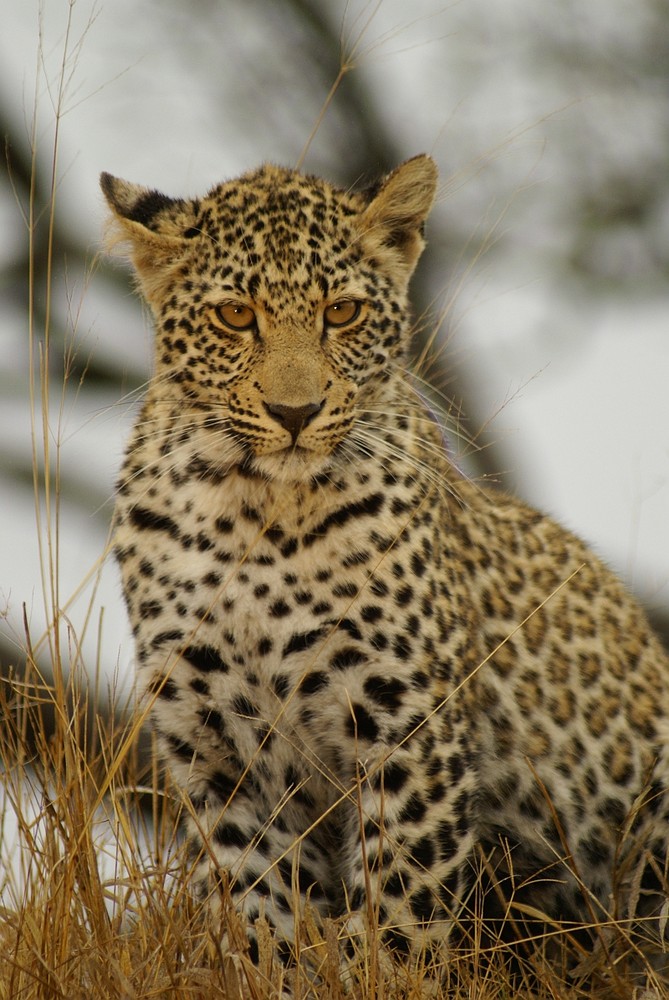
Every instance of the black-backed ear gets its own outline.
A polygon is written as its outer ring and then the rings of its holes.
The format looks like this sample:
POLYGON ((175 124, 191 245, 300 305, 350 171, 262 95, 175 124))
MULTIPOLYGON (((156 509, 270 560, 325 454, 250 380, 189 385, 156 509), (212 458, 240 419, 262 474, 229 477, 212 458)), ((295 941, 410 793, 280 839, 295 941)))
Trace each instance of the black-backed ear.
POLYGON ((424 246, 423 229, 435 197, 438 175, 437 167, 432 158, 426 155, 419 155, 402 164, 389 174, 381 184, 373 189, 368 206, 362 213, 362 234, 365 247, 368 253, 382 259, 391 270, 395 270, 398 277, 408 280, 415 267, 424 246))
POLYGON ((159 300, 171 270, 171 266, 181 259, 186 251, 191 237, 199 234, 196 224, 196 207, 192 201, 171 198, 158 192, 103 173, 100 179, 101 188, 112 213, 111 223, 108 229, 106 243, 110 249, 120 244, 127 247, 143 293, 151 304, 159 300))
POLYGON ((159 192, 115 177, 108 173, 102 173, 100 179, 101 188, 115 219, 125 228, 129 238, 140 237, 142 229, 163 237, 186 238, 193 234, 190 230, 194 222, 194 206, 192 202, 182 199, 171 198, 159 192))

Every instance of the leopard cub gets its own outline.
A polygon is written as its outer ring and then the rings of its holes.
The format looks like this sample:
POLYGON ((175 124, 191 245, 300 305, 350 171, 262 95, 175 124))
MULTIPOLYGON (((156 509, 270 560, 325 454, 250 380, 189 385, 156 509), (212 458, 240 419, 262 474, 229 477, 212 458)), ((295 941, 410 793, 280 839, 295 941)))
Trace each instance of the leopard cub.
POLYGON ((368 190, 350 191, 292 170, 266 166, 215 187, 203 198, 173 198, 103 174, 102 183, 118 238, 126 242, 156 329, 154 372, 119 476, 114 539, 135 639, 140 689, 148 702, 163 759, 188 801, 187 822, 196 857, 196 884, 215 904, 229 894, 250 925, 263 913, 288 950, 304 908, 348 919, 353 934, 365 936, 372 914, 389 955, 433 951, 478 913, 494 933, 509 927, 522 936, 567 920, 581 925, 654 916, 666 906, 669 833, 669 662, 634 599, 579 539, 515 498, 468 481, 449 460, 443 432, 408 368, 411 325, 407 294, 438 180, 433 160, 418 155, 368 190))

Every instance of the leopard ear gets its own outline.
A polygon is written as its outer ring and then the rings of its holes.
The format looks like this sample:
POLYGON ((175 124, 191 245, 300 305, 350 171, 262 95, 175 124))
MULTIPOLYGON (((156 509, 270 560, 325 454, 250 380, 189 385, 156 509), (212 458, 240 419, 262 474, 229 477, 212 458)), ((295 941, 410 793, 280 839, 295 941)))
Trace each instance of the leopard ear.
POLYGON ((378 187, 371 192, 371 200, 362 214, 364 243, 368 253, 380 258, 398 272, 398 276, 408 280, 424 247, 423 228, 435 197, 438 173, 434 160, 426 155, 419 155, 405 162, 392 171, 378 187))
POLYGON ((173 199, 161 193, 103 173, 100 179, 101 188, 113 215, 106 236, 106 245, 110 250, 120 245, 124 247, 134 266, 142 290, 149 303, 158 300, 174 264, 181 259, 186 251, 189 238, 200 233, 195 227, 196 209, 194 203, 181 199, 173 199))
POLYGON ((175 199, 161 193, 115 177, 108 173, 102 173, 100 179, 101 188, 115 219, 124 229, 128 239, 150 239, 154 235, 164 238, 183 238, 193 215, 191 203, 183 199, 175 199))

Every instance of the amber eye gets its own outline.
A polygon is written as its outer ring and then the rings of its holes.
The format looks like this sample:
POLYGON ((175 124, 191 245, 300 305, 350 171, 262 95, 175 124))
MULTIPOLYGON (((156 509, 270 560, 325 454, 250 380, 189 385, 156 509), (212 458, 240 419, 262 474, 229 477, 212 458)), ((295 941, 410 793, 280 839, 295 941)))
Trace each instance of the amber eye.
POLYGON ((330 327, 344 327, 355 321, 359 317, 361 310, 361 303, 354 300, 341 300, 326 307, 324 311, 324 320, 326 325, 330 327))
POLYGON ((229 302, 215 307, 215 313, 219 321, 227 328, 239 331, 250 329, 255 325, 256 319, 254 311, 249 307, 241 303, 229 302))

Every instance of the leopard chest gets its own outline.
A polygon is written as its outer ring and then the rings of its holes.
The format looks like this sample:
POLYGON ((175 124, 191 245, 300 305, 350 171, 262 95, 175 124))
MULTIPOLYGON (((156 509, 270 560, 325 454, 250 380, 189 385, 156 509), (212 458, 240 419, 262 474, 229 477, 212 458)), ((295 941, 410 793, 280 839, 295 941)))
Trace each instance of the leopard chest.
POLYGON ((429 563, 430 528, 406 528, 387 507, 386 499, 374 493, 341 501, 334 511, 301 526, 264 522, 247 502, 232 506, 228 497, 212 494, 206 503, 185 502, 179 514, 173 497, 171 514, 145 518, 134 509, 120 512, 117 539, 129 610, 137 638, 139 669, 147 678, 172 655, 185 653, 170 675, 181 690, 199 690, 203 700, 196 710, 201 713, 207 705, 254 725, 280 725, 302 732, 315 729, 341 747, 342 733, 371 744, 388 742, 409 720, 427 709, 434 693, 428 690, 440 668, 444 632, 433 568, 429 563))

